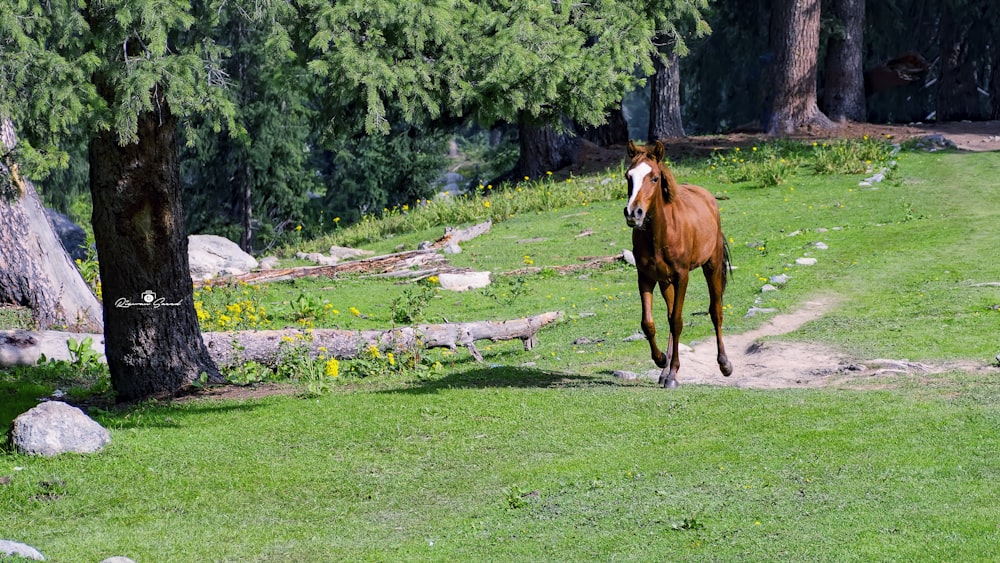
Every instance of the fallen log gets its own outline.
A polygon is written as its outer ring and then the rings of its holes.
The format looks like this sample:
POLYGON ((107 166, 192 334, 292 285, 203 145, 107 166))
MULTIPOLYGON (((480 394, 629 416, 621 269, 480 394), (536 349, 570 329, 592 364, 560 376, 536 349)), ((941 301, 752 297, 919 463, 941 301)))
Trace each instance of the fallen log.
POLYGON ((332 278, 348 273, 375 274, 406 270, 418 267, 423 268, 427 266, 446 262, 446 258, 438 254, 435 249, 426 249, 409 251, 350 261, 328 266, 310 266, 257 271, 235 276, 217 279, 213 283, 243 283, 254 284, 302 278, 323 276, 332 278))
POLYGON ((212 283, 243 283, 254 284, 302 278, 323 276, 332 278, 343 274, 352 273, 379 275, 388 275, 417 268, 437 267, 443 270, 448 270, 447 259, 437 252, 447 246, 470 240, 489 231, 492 225, 491 220, 463 229, 446 228, 444 235, 424 248, 344 262, 333 265, 299 267, 257 271, 235 276, 220 278, 212 283))
MULTIPOLYGON (((478 361, 484 360, 474 344, 478 341, 485 340, 495 341, 521 340, 528 351, 537 343, 537 332, 544 326, 563 318, 562 312, 548 312, 535 316, 504 321, 481 321, 422 325, 385 330, 289 329, 274 330, 202 333, 210 354, 220 368, 250 361, 271 365, 279 364, 283 348, 299 346, 305 348, 311 357, 325 356, 349 360, 373 345, 383 352, 390 351, 398 353, 420 349, 445 347, 453 350, 465 346, 478 361)), ((0 366, 35 365, 41 356, 55 360, 72 360, 66 343, 71 337, 79 342, 88 337, 92 339, 91 350, 100 353, 103 362, 104 346, 104 334, 85 334, 56 331, 37 331, 7 330, 0 332, 0 366)))

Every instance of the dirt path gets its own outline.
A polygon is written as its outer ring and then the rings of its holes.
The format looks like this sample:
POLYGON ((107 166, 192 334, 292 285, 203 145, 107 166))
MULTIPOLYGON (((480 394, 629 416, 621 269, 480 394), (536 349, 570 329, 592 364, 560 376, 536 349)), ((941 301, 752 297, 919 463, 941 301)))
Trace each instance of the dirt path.
POLYGON ((724 335, 728 357, 734 366, 734 374, 728 378, 721 377, 716 361, 716 349, 714 337, 697 343, 691 348, 682 349, 678 381, 684 384, 696 383, 701 384, 728 385, 745 388, 776 388, 821 386, 830 384, 832 379, 842 379, 851 362, 846 356, 819 344, 781 341, 767 341, 767 337, 778 336, 792 332, 808 322, 819 318, 832 309, 838 302, 836 297, 824 296, 806 301, 800 309, 788 314, 777 315, 758 329, 737 335, 724 335))
MULTIPOLYGON (((845 384, 874 383, 880 376, 895 375, 928 375, 953 370, 973 372, 985 370, 1000 371, 993 367, 971 362, 961 362, 936 365, 892 359, 873 359, 860 361, 832 348, 817 343, 774 340, 768 338, 791 333, 808 322, 819 318, 836 307, 841 300, 835 296, 817 296, 807 301, 797 310, 791 313, 777 315, 758 329, 737 335, 724 335, 727 353, 734 366, 734 374, 727 378, 721 375, 717 367, 715 339, 711 338, 695 343, 693 347, 681 346, 681 367, 677 377, 680 384, 703 384, 765 389, 826 387, 845 384)), ((660 369, 653 369, 639 376, 655 380, 660 376, 660 369)))

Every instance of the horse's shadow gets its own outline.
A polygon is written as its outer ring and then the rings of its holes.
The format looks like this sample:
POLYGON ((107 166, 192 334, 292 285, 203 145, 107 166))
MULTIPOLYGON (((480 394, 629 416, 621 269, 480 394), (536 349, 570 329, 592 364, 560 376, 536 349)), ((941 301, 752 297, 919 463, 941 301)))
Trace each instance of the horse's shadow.
POLYGON ((379 392, 395 394, 428 394, 450 389, 532 388, 567 388, 617 385, 615 381, 603 376, 586 375, 518 366, 489 366, 477 365, 465 370, 456 371, 439 378, 429 378, 417 381, 404 388, 388 389, 379 392))

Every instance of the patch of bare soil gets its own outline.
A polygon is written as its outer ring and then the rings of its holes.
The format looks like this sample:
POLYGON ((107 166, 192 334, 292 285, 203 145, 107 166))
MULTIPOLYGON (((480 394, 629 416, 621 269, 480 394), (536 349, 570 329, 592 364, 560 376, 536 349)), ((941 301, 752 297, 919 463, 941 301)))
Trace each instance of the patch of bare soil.
MULTIPOLYGON (((926 137, 939 136, 953 144, 958 150, 973 151, 1000 151, 1000 121, 984 121, 980 122, 952 122, 927 124, 893 125, 851 122, 840 123, 835 129, 804 129, 790 137, 804 141, 871 137, 884 138, 888 136, 899 142, 926 137)), ((693 157, 708 157, 713 151, 749 146, 771 140, 772 137, 760 132, 735 132, 730 134, 692 136, 663 140, 668 157, 674 160, 693 157)), ((574 175, 595 173, 619 166, 625 158, 625 146, 602 147, 582 141, 571 169, 574 175)), ((561 173, 569 174, 569 168, 561 173)))
MULTIPOLYGON (((808 322, 819 318, 836 306, 839 299, 831 296, 820 296, 808 301, 795 312, 777 315, 759 329, 736 335, 724 335, 727 354, 734 367, 733 375, 727 378, 720 374, 716 361, 717 352, 714 338, 695 344, 692 348, 681 350, 681 367, 678 373, 678 382, 682 384, 706 384, 765 389, 822 387, 873 381, 880 376, 907 375, 929 375, 955 370, 973 372, 988 370, 997 371, 996 368, 970 362, 955 362, 944 364, 930 364, 891 359, 858 360, 850 357, 835 349, 816 343, 773 340, 768 338, 788 334, 808 322)), ((654 379, 658 378, 660 370, 652 370, 645 375, 654 379)))

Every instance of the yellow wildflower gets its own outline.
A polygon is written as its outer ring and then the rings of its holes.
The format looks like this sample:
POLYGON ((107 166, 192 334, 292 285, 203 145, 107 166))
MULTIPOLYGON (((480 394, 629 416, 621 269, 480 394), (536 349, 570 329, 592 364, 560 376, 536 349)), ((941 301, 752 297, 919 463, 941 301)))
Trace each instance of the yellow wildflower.
POLYGON ((352 306, 349 308, 349 312, 353 315, 358 316, 360 316, 360 312, 356 307, 352 306))
POLYGON ((339 362, 336 358, 332 358, 327 360, 324 366, 324 374, 332 378, 338 377, 339 373, 339 362))
POLYGON ((368 353, 374 358, 380 358, 381 354, 379 349, 376 345, 372 344, 368 346, 368 353))
POLYGON ((393 366, 395 365, 395 360, 394 356, 392 352, 387 352, 387 354, 386 355, 390 365, 393 366))
POLYGON ((490 207, 490 203, 488 200, 483 202, 483 206, 486 208, 488 208, 490 207))

